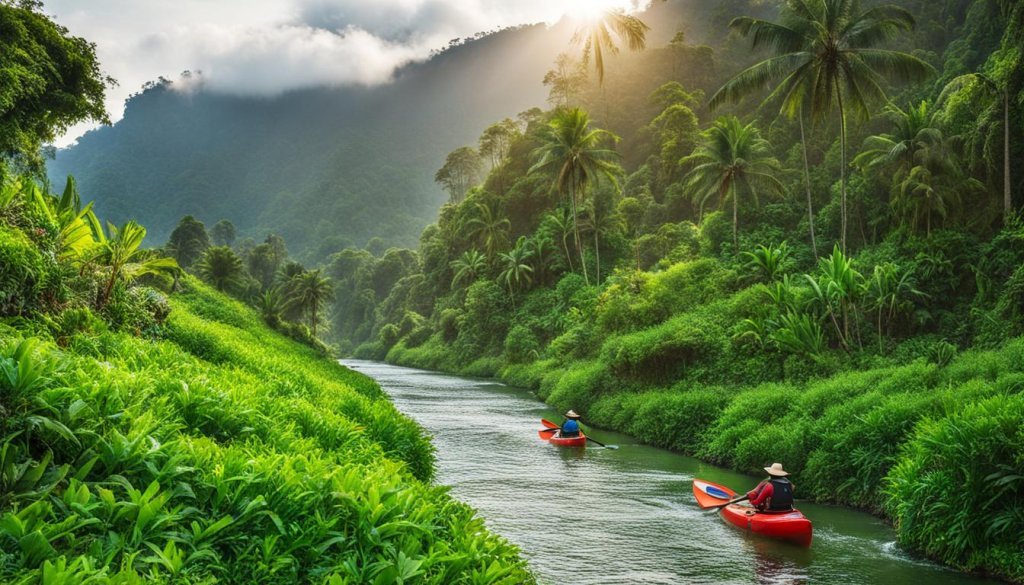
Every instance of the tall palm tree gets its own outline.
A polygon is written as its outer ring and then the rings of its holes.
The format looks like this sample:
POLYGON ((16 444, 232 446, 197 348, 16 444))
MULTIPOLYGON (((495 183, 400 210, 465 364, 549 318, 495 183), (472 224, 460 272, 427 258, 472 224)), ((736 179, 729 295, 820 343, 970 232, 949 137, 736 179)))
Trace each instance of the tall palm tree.
POLYGON ((533 255, 530 245, 525 237, 520 237, 512 248, 508 252, 498 255, 503 268, 499 276, 499 281, 503 281, 511 294, 514 302, 514 296, 516 291, 521 289, 524 285, 532 282, 533 267, 528 263, 533 255))
MULTIPOLYGON (((981 73, 971 73, 954 78, 947 84, 939 98, 940 103, 946 99, 949 94, 959 90, 972 83, 977 82, 992 96, 996 97, 1001 101, 1002 111, 1003 139, 1003 183, 1004 225, 1012 216, 1013 208, 1011 191, 1010 136, 1011 129, 1009 116, 1010 106, 1008 81, 1004 80, 1001 84, 993 78, 981 73)), ((1024 19, 1024 10, 1020 10, 1017 14, 1024 19)), ((985 119, 991 117, 983 114, 980 118, 985 119)))
POLYGON ((684 178, 684 185, 702 207, 708 200, 717 198, 720 207, 727 202, 732 202, 734 250, 738 251, 738 210, 741 197, 747 199, 755 205, 759 205, 759 193, 780 194, 785 190, 777 175, 783 171, 779 161, 771 155, 771 147, 753 124, 744 125, 734 115, 717 119, 713 125, 701 134, 701 142, 691 155, 682 159, 681 165, 691 168, 684 178))
POLYGON ((319 310, 332 298, 334 292, 332 283, 328 277, 324 276, 322 268, 305 272, 294 279, 293 295, 290 301, 301 308, 308 315, 310 329, 313 336, 316 337, 319 310))
POLYGON ((233 289, 241 285, 243 281, 244 270, 241 259, 229 246, 213 246, 205 250, 197 265, 198 273, 203 280, 212 285, 219 291, 225 291, 233 289))
POLYGON ((588 188, 596 184, 602 176, 618 187, 617 175, 621 169, 616 162, 619 156, 614 150, 604 147, 604 143, 617 141, 618 137, 605 130, 592 128, 588 114, 578 107, 558 112, 541 135, 541 146, 534 151, 535 163, 528 172, 544 172, 556 174, 553 186, 560 194, 569 199, 572 211, 574 239, 579 253, 585 282, 589 282, 579 231, 578 204, 585 200, 588 188))
POLYGON ((604 74, 604 52, 607 51, 613 55, 619 52, 617 42, 626 44, 631 51, 640 51, 646 47, 646 34, 651 28, 637 17, 626 13, 624 9, 612 9, 604 12, 590 23, 576 30, 572 38, 573 44, 582 45, 584 65, 588 65, 592 57, 598 76, 599 84, 603 86, 604 74))
POLYGON ((152 251, 140 248, 147 232, 145 228, 131 220, 120 227, 108 223, 107 234, 99 233, 101 240, 95 251, 94 260, 110 272, 98 303, 102 307, 110 300, 115 284, 122 280, 128 282, 144 275, 161 274, 176 276, 181 273, 181 268, 173 258, 156 256, 152 251))
POLYGON ((450 266, 455 272, 451 285, 453 289, 463 282, 471 283, 487 271, 487 260, 485 256, 475 249, 472 249, 463 253, 458 259, 451 262, 450 266))
POLYGON ((782 112, 791 117, 802 114, 806 106, 812 120, 821 120, 834 110, 838 110, 840 131, 841 247, 846 250, 847 222, 847 116, 850 110, 863 119, 869 119, 871 102, 885 101, 886 95, 882 85, 886 76, 903 82, 924 79, 935 70, 927 63, 906 53, 875 48, 879 44, 913 28, 914 20, 908 12, 896 6, 884 5, 862 10, 860 0, 788 0, 783 9, 779 23, 748 17, 735 18, 729 26, 745 36, 752 36, 754 48, 766 46, 774 50, 775 55, 737 74, 712 96, 709 106, 713 108, 727 101, 734 102, 776 80, 781 80, 765 101, 781 100, 782 112))
POLYGON ((502 216, 495 206, 485 204, 478 201, 475 205, 476 216, 469 219, 466 223, 470 237, 478 240, 484 247, 488 260, 493 259, 496 250, 504 245, 507 237, 507 233, 511 226, 510 220, 502 216))

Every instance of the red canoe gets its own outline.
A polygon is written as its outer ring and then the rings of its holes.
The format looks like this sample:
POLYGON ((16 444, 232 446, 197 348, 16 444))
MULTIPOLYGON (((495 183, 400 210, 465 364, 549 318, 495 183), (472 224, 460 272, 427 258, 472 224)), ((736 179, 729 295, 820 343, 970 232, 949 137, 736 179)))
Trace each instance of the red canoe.
MULTIPOLYGON (((540 438, 558 446, 573 447, 585 447, 587 438, 581 430, 577 437, 560 437, 560 431, 542 430, 538 432, 540 438)), ((558 429, 560 426, 545 419, 541 419, 541 424, 547 429, 558 429)))
MULTIPOLYGON (((719 510, 725 520, 738 527, 764 536, 787 541, 806 547, 810 546, 812 538, 812 523, 801 513, 795 509, 785 512, 761 512, 750 506, 737 503, 728 505, 719 510)), ((736 493, 727 487, 702 480, 696 479, 693 482, 693 491, 699 505, 704 508, 720 505, 736 497, 736 493)))

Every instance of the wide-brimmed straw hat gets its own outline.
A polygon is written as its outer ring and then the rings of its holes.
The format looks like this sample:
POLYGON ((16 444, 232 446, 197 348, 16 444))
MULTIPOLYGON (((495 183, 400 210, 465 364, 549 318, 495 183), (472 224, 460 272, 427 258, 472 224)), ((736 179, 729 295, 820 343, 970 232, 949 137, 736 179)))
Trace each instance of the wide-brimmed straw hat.
POLYGON ((569 410, 564 416, 567 418, 572 419, 576 419, 580 418, 580 415, 579 415, 572 410, 569 410))
POLYGON ((769 467, 765 467, 764 469, 768 474, 772 476, 780 477, 789 476, 788 472, 784 471, 783 467, 781 463, 774 463, 769 467))

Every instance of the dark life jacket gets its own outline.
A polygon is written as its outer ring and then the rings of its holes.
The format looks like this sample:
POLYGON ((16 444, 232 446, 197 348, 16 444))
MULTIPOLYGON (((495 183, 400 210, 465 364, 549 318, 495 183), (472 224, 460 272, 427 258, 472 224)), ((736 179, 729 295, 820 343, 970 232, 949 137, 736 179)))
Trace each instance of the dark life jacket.
POLYGON ((787 478, 777 478, 773 477, 769 480, 773 488, 773 494, 770 499, 768 510, 777 511, 791 510, 793 506, 793 486, 787 478))

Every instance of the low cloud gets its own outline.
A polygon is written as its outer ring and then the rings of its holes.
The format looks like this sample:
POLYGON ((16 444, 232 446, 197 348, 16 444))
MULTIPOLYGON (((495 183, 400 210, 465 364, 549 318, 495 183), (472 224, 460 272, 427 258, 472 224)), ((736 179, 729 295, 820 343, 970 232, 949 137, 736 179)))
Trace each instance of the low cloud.
MULTIPOLYGON (((184 46, 191 52, 190 67, 202 72, 203 89, 227 93, 268 97, 292 90, 320 86, 357 85, 373 85, 388 82, 397 68, 423 55, 423 47, 390 41, 359 28, 351 26, 336 32, 302 25, 279 25, 274 27, 240 30, 209 27, 183 30, 151 37, 144 41, 147 47, 158 52, 184 46)), ((179 87, 188 88, 188 81, 182 80, 179 87)))
MULTIPOLYGON (((388 82, 399 68, 411 62, 427 59, 432 50, 444 47, 451 39, 514 25, 555 21, 596 4, 637 10, 646 7, 648 0, 215 0, 145 0, 47 0, 44 8, 74 34, 95 42, 103 70, 121 83, 109 92, 108 107, 114 120, 121 118, 123 100, 146 82, 162 76, 175 78, 185 70, 200 71, 203 89, 231 94, 271 97, 290 91, 318 86, 373 85, 388 82)), ((88 127, 74 127, 60 143, 67 144, 88 127)), ((178 88, 194 90, 196 77, 177 81, 178 88)))

